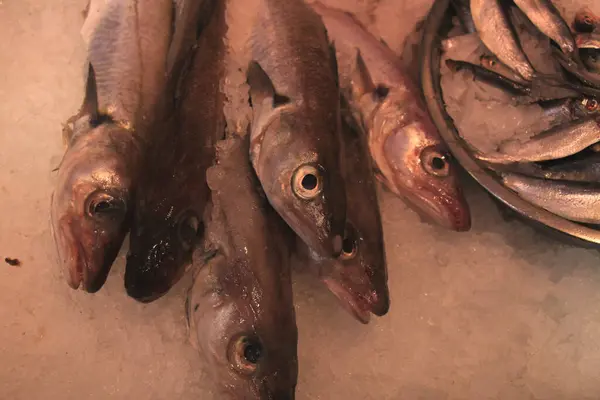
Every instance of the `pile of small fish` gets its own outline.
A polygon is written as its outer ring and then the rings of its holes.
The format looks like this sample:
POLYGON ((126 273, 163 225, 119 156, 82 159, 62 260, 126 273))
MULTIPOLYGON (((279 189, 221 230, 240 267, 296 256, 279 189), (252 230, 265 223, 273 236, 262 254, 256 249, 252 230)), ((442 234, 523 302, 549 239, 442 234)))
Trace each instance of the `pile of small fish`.
MULTIPOLYGON (((600 104, 600 19, 587 8, 582 9, 576 14, 571 29, 554 5, 548 0, 516 0, 510 3, 497 0, 451 0, 464 33, 476 33, 488 52, 482 55, 480 65, 462 60, 446 59, 444 64, 452 71, 465 71, 472 78, 501 89, 512 96, 511 100, 521 107, 541 106, 550 126, 535 132, 534 136, 526 140, 513 138, 502 141, 492 153, 473 148, 474 155, 490 169, 498 173, 504 185, 532 204, 570 220, 583 223, 600 224, 600 208, 597 204, 600 197, 600 104), (522 45, 515 21, 521 14, 526 21, 525 28, 544 35, 552 54, 546 63, 556 66, 556 73, 536 71, 522 45)), ((443 47, 448 50, 452 43, 447 42, 443 47)))
POLYGON ((60 258, 69 285, 93 293, 101 288, 128 232, 130 242, 124 278, 127 294, 141 302, 152 302, 163 295, 190 270, 194 277, 185 306, 191 342, 205 358, 223 398, 293 399, 297 380, 297 332, 291 282, 291 256, 306 264, 358 320, 367 324, 371 315, 384 316, 390 307, 383 233, 375 180, 438 224, 458 232, 470 229, 470 214, 445 146, 434 127, 416 89, 399 66, 396 55, 350 15, 316 3, 309 5, 302 0, 264 0, 256 11, 246 75, 252 112, 249 129, 232 129, 223 112, 227 99, 222 88, 228 72, 224 61, 228 52, 226 10, 232 3, 221 0, 100 0, 89 3, 82 32, 88 55, 85 95, 80 111, 66 122, 63 132, 66 145, 51 203, 52 227, 60 258))

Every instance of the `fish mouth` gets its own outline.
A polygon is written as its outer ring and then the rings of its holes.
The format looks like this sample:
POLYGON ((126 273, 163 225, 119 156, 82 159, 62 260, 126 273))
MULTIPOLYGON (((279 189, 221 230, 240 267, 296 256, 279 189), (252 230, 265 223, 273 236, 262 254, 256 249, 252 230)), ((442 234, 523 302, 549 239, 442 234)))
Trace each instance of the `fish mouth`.
POLYGON ((418 213, 422 217, 448 229, 460 232, 469 231, 471 227, 471 220, 469 208, 462 194, 455 196, 451 196, 434 189, 435 190, 421 190, 418 194, 413 190, 406 190, 402 193, 407 205, 418 213))
POLYGON ((58 252, 59 260, 62 264, 64 275, 68 285, 73 289, 78 289, 84 280, 84 270, 87 270, 85 259, 82 255, 82 246, 80 242, 74 238, 71 231, 69 222, 63 218, 58 222, 58 229, 56 229, 52 223, 54 233, 54 237, 58 252))
POLYGON ((351 294, 349 290, 344 287, 340 282, 330 278, 323 278, 323 282, 339 301, 344 309, 350 313, 353 317, 363 324, 369 324, 372 305, 367 301, 351 294))

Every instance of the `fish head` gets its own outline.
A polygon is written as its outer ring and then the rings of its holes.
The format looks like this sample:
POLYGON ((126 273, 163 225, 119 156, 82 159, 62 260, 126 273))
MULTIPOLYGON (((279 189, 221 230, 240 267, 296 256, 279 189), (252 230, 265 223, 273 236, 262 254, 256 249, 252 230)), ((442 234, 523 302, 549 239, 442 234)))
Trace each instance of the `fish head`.
POLYGON ((75 289, 82 285, 84 290, 95 293, 104 284, 111 266, 119 251, 129 226, 129 211, 131 204, 131 189, 137 156, 137 148, 131 132, 113 124, 101 124, 75 139, 67 151, 58 170, 57 184, 51 200, 51 213, 52 227, 60 261, 66 270, 66 277, 70 286, 75 289))
POLYGON ((370 319, 370 312, 381 317, 388 312, 390 303, 387 282, 387 272, 384 247, 382 242, 377 242, 377 234, 369 237, 362 234, 352 222, 348 221, 345 230, 342 251, 339 257, 331 262, 323 264, 320 272, 321 278, 330 291, 338 298, 344 308, 359 321, 366 324, 370 319))
POLYGON ((265 299, 271 295, 261 293, 260 289, 247 281, 255 279, 245 272, 245 266, 237 262, 233 264, 221 253, 208 262, 196 276, 188 298, 187 309, 191 339, 207 362, 222 399, 255 399, 259 400, 276 399, 294 399, 298 371, 297 360, 297 331, 293 307, 289 309, 276 301, 265 299))
POLYGON ((266 128, 260 147, 260 160, 257 172, 261 179, 263 188, 272 205, 286 222, 308 246, 324 258, 340 255, 345 221, 346 203, 343 177, 339 166, 333 157, 313 151, 304 141, 307 133, 301 131, 307 126, 299 120, 297 115, 290 113, 282 113, 266 128))
POLYGON ((425 112, 415 106, 408 110, 400 104, 384 103, 376 114, 373 127, 383 139, 382 144, 383 150, 381 155, 385 160, 378 159, 374 160, 378 166, 384 165, 399 194, 405 198, 411 207, 416 209, 420 215, 450 229, 457 231, 465 231, 470 229, 471 222, 469 209, 459 184, 458 173, 450 158, 450 154, 427 115, 417 115, 425 112), (414 114, 416 118, 406 118, 407 111, 414 114))
POLYGON ((138 301, 146 303, 156 300, 165 294, 184 275, 186 266, 190 261, 193 248, 198 241, 203 231, 202 220, 193 207, 185 208, 177 207, 164 198, 164 201, 135 211, 133 229, 130 235, 130 246, 127 259, 124 282, 127 294, 138 301))

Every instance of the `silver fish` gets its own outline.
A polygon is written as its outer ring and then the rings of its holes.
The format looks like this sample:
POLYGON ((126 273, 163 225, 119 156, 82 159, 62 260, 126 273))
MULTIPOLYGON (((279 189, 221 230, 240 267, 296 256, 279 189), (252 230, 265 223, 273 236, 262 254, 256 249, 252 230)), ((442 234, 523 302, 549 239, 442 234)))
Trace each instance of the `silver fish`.
POLYGON ((561 182, 525 177, 521 175, 511 174, 503 174, 502 181, 505 186, 514 191, 521 197, 531 203, 550 212, 570 220, 586 223, 596 224, 600 224, 600 208, 598 205, 598 200, 600 196, 600 187, 586 184, 561 182))
POLYGON ((472 16, 478 33, 482 41, 491 52, 498 57, 498 59, 525 79, 529 81, 533 78, 535 72, 529 61, 523 51, 506 12, 503 8, 499 0, 471 0, 470 4, 472 16))
POLYGON ((290 249, 291 231, 271 207, 260 190, 249 160, 249 137, 241 138, 233 136, 217 144, 217 163, 207 171, 207 180, 211 190, 212 208, 205 216, 206 234, 204 252, 197 251, 194 255, 194 264, 201 268, 188 295, 187 308, 190 340, 206 361, 220 394, 219 399, 293 400, 297 377, 297 331, 292 292, 290 264, 290 249), (213 255, 212 259, 204 266, 204 254, 213 255))
POLYGON ((330 46, 326 31, 320 18, 301 0, 265 0, 256 20, 251 40, 253 59, 247 73, 253 111, 251 153, 253 166, 271 204, 296 233, 315 251, 323 257, 340 255, 345 222, 346 202, 343 173, 344 169, 340 149, 340 129, 339 90, 335 54, 330 46))
POLYGON ((450 160, 447 148, 434 125, 421 99, 420 93, 401 66, 392 50, 374 37, 351 15, 316 2, 311 5, 322 17, 339 54, 338 58, 351 64, 347 72, 340 66, 340 81, 344 92, 348 92, 352 107, 366 128, 370 152, 379 178, 389 190, 406 201, 422 215, 447 228, 458 231, 464 231, 470 228, 470 213, 457 177, 457 171, 450 160))
POLYGON ((571 56, 576 56, 576 47, 574 39, 568 26, 561 16, 559 12, 553 4, 548 0, 514 0, 516 5, 541 32, 559 45, 563 52, 571 56))
POLYGON ((483 161, 502 164, 518 162, 532 162, 556 159, 566 157, 574 154, 600 141, 600 128, 599 123, 592 118, 576 120, 567 124, 557 126, 539 134, 531 138, 524 143, 518 140, 509 140, 501 143, 496 153, 486 154, 477 154, 476 157, 483 161))

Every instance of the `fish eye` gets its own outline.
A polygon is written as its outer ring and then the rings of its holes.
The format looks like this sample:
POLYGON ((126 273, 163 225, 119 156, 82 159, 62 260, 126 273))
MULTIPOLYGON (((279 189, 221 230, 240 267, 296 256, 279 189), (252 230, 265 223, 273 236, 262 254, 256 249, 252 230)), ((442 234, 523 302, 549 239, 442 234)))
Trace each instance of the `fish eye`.
POLYGON ((424 169, 428 174, 441 177, 445 177, 449 175, 450 167, 447 154, 442 153, 433 147, 428 147, 423 150, 421 154, 421 163, 424 169))
POLYGON ((584 100, 584 105, 587 111, 592 112, 594 112, 598 110, 599 106, 599 104, 597 100, 592 98, 593 99, 588 99, 584 100))
POLYGON ((342 251, 340 255, 340 259, 345 260, 350 260, 355 258, 358 252, 358 240, 355 229, 349 224, 347 224, 342 245, 342 251))
POLYGON ((179 238, 183 247, 187 250, 191 249, 198 235, 199 231, 201 227, 201 223, 198 217, 194 214, 190 212, 182 215, 179 219, 177 228, 178 232, 179 238))
POLYGON ((243 374, 251 374, 255 372, 261 359, 263 356, 263 347, 259 340, 255 336, 241 335, 233 340, 229 348, 229 359, 235 370, 243 374))
POLYGON ((121 199, 119 199, 107 193, 101 192, 96 192, 91 194, 86 201, 86 210, 88 215, 93 218, 101 218, 112 217, 125 214, 126 209, 125 202, 121 199))
POLYGON ((322 190, 322 180, 320 172, 313 165, 303 165, 298 168, 293 175, 292 184, 292 191, 299 197, 306 200, 312 200, 320 194, 322 190))

